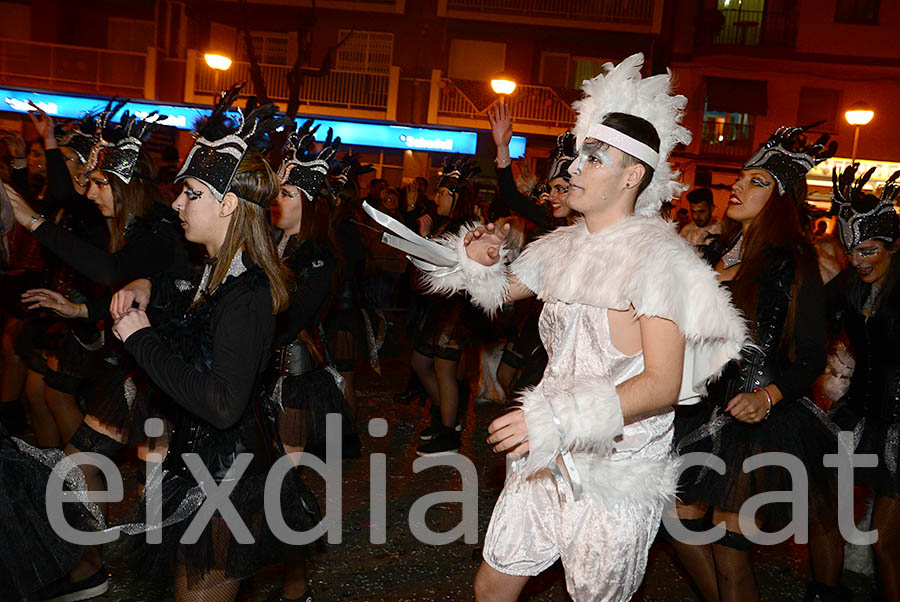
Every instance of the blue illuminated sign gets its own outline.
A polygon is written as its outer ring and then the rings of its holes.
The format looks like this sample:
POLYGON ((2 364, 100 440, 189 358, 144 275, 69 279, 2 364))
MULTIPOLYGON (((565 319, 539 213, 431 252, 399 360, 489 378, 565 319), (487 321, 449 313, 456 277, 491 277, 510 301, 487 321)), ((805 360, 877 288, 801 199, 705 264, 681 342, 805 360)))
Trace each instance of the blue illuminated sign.
MULTIPOLYGON (((476 154, 477 133, 473 131, 454 131, 389 125, 326 120, 316 120, 321 126, 317 134, 317 140, 324 140, 328 129, 332 127, 335 136, 340 136, 344 144, 410 150, 468 154, 476 154)), ((30 108, 28 101, 32 101, 52 117, 75 118, 103 108, 109 99, 0 88, 0 110, 27 113, 30 108)), ((208 111, 210 107, 152 103, 129 101, 123 109, 143 118, 155 111, 167 117, 160 124, 185 130, 191 128, 196 120, 208 111)), ((526 137, 513 136, 510 146, 510 154, 514 159, 525 155, 526 137)), ((301 122, 306 119, 302 117, 296 121, 301 122)))

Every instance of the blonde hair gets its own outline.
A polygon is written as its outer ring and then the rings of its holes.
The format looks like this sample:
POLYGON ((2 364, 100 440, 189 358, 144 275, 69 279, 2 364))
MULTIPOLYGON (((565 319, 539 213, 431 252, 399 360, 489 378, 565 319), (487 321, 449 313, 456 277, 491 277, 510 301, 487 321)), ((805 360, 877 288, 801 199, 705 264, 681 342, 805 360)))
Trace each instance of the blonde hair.
POLYGON ((273 170, 261 154, 252 151, 247 153, 239 165, 231 184, 231 191, 240 199, 231 219, 224 241, 218 253, 218 259, 209 284, 209 290, 213 291, 225 278, 231 263, 237 252, 243 250, 255 264, 263 270, 269 282, 273 314, 277 314, 288 305, 290 272, 279 260, 274 246, 270 225, 269 207, 280 189, 280 183, 273 170))

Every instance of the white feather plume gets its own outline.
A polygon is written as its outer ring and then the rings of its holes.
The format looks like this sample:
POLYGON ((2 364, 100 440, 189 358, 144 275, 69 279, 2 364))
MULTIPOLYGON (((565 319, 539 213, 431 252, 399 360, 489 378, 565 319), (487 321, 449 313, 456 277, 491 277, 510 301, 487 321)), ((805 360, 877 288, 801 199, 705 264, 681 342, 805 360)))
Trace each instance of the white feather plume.
POLYGON ((689 144, 692 137, 690 131, 679 123, 688 100, 684 95, 672 95, 672 72, 642 79, 640 72, 644 61, 643 54, 637 53, 625 59, 617 65, 610 62, 603 64, 604 72, 594 78, 583 82, 584 98, 573 103, 573 108, 578 115, 574 130, 577 147, 581 146, 591 125, 600 123, 609 112, 621 112, 637 116, 647 120, 655 127, 660 139, 660 162, 656 169, 651 183, 636 200, 635 214, 647 216, 657 214, 663 202, 677 197, 687 188, 677 180, 679 173, 672 171, 668 158, 677 143, 689 144))

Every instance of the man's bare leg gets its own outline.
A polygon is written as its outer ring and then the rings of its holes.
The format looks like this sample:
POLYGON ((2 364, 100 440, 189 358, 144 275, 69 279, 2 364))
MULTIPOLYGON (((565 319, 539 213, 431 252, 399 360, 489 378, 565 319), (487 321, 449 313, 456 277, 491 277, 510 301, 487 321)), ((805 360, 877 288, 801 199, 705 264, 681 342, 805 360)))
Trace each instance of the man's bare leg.
POLYGON ((516 602, 522 590, 531 577, 525 576, 519 576, 502 573, 483 562, 476 575, 474 587, 476 602, 516 602))

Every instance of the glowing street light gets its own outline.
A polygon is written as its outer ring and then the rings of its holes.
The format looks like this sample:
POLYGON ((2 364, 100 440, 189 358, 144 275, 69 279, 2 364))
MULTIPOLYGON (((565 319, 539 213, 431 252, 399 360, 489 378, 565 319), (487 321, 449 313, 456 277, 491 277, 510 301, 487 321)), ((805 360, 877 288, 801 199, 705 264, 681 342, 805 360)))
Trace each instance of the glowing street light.
POLYGON ((491 80, 491 86, 494 92, 505 97, 511 94, 515 91, 517 85, 515 81, 505 76, 501 75, 496 78, 491 80))
POLYGON ((852 148, 851 159, 851 164, 855 162, 857 152, 860 127, 868 124, 874 118, 874 111, 870 106, 863 102, 857 102, 850 106, 845 113, 845 118, 848 123, 855 127, 854 139, 852 148))
POLYGON ((225 56, 221 55, 207 53, 204 56, 206 62, 209 67, 215 70, 221 71, 225 71, 229 69, 232 63, 231 59, 225 56))

